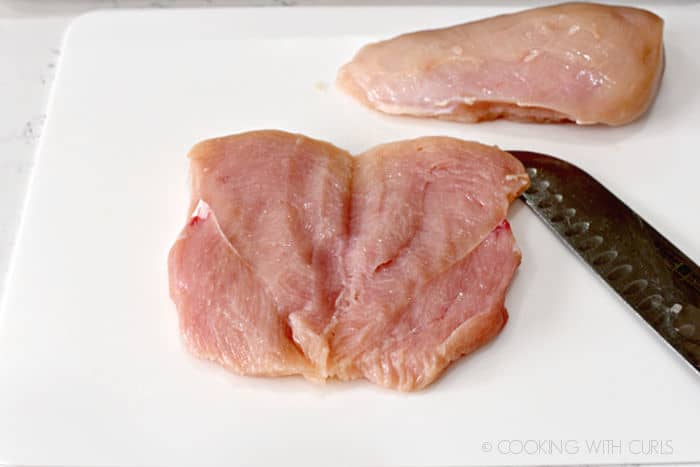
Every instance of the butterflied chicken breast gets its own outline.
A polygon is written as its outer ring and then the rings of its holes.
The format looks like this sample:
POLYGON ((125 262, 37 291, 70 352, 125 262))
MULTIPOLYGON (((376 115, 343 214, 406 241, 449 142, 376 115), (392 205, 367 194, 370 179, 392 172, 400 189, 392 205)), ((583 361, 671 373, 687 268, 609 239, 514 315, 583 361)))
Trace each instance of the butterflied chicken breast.
MULTIPOLYGON (((263 298, 269 299, 271 308, 281 321, 290 347, 301 352, 320 378, 325 378, 329 344, 321 336, 332 315, 335 301, 343 285, 341 266, 337 259, 345 250, 349 188, 353 159, 348 153, 329 144, 301 136, 277 131, 261 131, 203 141, 190 151, 192 187, 192 209, 202 200, 216 216, 224 240, 248 268, 265 294, 253 294, 249 282, 241 282, 243 275, 230 275, 227 280, 232 293, 245 295, 248 302, 230 302, 231 311, 225 314, 241 318, 238 326, 245 334, 248 324, 269 304, 263 298)), ((174 286, 174 296, 184 304, 179 306, 181 317, 202 311, 186 305, 190 293, 201 294, 193 287, 198 280, 172 282, 173 273, 188 274, 178 257, 171 257, 171 282, 174 286)), ((223 268, 219 254, 202 254, 199 261, 210 268, 223 268)), ((199 240, 185 236, 178 241, 175 251, 184 248, 180 243, 191 243, 199 240)), ((275 369, 281 364, 279 360, 267 358, 270 368, 275 369)), ((286 352, 279 351, 278 358, 287 358, 286 352)), ((211 315, 219 312, 213 309, 203 313, 211 315)), ((183 330, 186 336, 193 331, 187 327, 183 330)), ((219 307, 218 301, 212 301, 212 307, 219 307)), ((252 374, 243 367, 240 373, 252 374)), ((268 330, 257 330, 264 335, 268 330)), ((186 226, 185 234, 192 229, 186 226)))
POLYGON ((426 137, 378 146, 357 157, 352 183, 350 235, 345 260, 345 287, 338 302, 330 335, 335 375, 341 378, 364 377, 383 386, 411 389, 429 384, 445 366, 465 352, 450 352, 439 350, 451 334, 474 319, 487 319, 483 332, 461 341, 466 345, 487 341, 501 329, 507 316, 502 308, 506 288, 521 258, 509 229, 501 235, 493 234, 505 217, 509 204, 529 182, 520 162, 496 148, 446 137, 426 137), (490 262, 494 274, 484 265, 490 262), (491 234, 496 237, 484 243, 491 234))
POLYGON ((422 138, 379 146, 357 157, 321 141, 278 131, 259 131, 205 141, 191 150, 192 214, 169 256, 170 292, 177 307, 186 344, 194 354, 220 363, 240 374, 270 376, 300 374, 312 380, 364 378, 386 387, 404 390, 421 388, 435 380, 450 363, 491 340, 508 319, 503 304, 507 288, 521 257, 505 218, 508 205, 529 183, 520 161, 494 147, 443 137, 422 138))
POLYGON ((339 330, 344 346, 338 349, 337 364, 339 369, 336 376, 346 379, 360 376, 382 386, 403 390, 414 390, 431 384, 450 363, 488 342, 501 331, 508 317, 504 304, 505 294, 515 271, 520 263, 521 256, 507 221, 502 221, 475 249, 446 270, 415 287, 397 304, 382 299, 396 295, 389 290, 385 292, 375 301, 347 309, 347 315, 341 312, 339 330))
POLYGON ((340 70, 337 81, 340 87, 365 105, 386 113, 440 118, 464 122, 474 122, 503 118, 524 121, 619 125, 633 121, 646 111, 655 96, 663 69, 663 20, 652 13, 642 9, 587 3, 567 3, 500 16, 441 29, 416 32, 365 46, 340 70))
POLYGON ((317 370, 291 340, 288 322, 279 312, 279 307, 267 284, 227 239, 210 207, 202 200, 170 252, 170 293, 179 310, 180 326, 187 347, 196 356, 217 362, 241 374, 269 376, 302 374, 315 379, 317 370))

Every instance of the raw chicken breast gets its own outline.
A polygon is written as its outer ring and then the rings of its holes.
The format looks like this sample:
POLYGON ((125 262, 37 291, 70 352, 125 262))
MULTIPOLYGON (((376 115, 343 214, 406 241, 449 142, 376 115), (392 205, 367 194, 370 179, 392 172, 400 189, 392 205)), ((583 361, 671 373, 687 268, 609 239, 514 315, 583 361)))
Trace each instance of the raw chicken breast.
POLYGON ((301 136, 275 131, 259 131, 205 141, 191 151, 193 213, 169 257, 171 295, 176 303, 186 344, 195 355, 216 361, 241 374, 256 375, 300 374, 313 380, 365 378, 383 386, 404 390, 421 388, 433 381, 449 363, 485 343, 498 333, 508 317, 503 306, 506 290, 521 257, 505 218, 508 204, 529 184, 521 162, 496 148, 445 137, 423 138, 379 146, 355 158, 334 146, 301 136))
MULTIPOLYGON (((343 252, 347 235, 347 215, 352 158, 348 153, 329 144, 296 135, 275 131, 262 131, 204 141, 190 151, 193 205, 204 199, 219 220, 223 234, 240 256, 250 267, 273 300, 277 314, 285 321, 287 330, 294 342, 318 370, 319 377, 326 378, 327 342, 319 337, 330 320, 334 303, 342 287, 340 264, 335 260, 343 252)), ((246 307, 246 313, 255 313, 259 303, 252 301, 246 307)), ((232 280, 231 287, 247 288, 232 280)), ((208 260, 216 264, 218 258, 212 255, 208 260)))
POLYGON ((337 85, 365 105, 386 113, 440 118, 464 122, 474 122, 504 118, 523 121, 552 122, 572 121, 581 124, 623 125, 636 119, 646 111, 655 96, 663 69, 662 19, 647 10, 590 3, 568 3, 559 5, 534 9, 441 29, 416 32, 366 46, 359 51, 352 61, 341 68, 337 85))
POLYGON ((215 361, 241 374, 274 376, 294 374, 303 374, 311 378, 315 377, 315 369, 289 338, 289 325, 278 312, 277 304, 266 284, 240 255, 224 235, 214 214, 205 202, 201 202, 170 252, 170 293, 180 312, 180 325, 186 345, 194 355, 215 361))
POLYGON ((507 221, 503 221, 474 250, 445 271, 429 279, 416 288, 397 305, 386 301, 373 302, 365 309, 356 307, 350 311, 354 319, 342 319, 339 328, 348 338, 345 343, 352 342, 351 354, 355 357, 349 372, 344 353, 339 356, 343 370, 336 375, 342 378, 360 375, 377 384, 401 390, 414 390, 432 383, 451 362, 483 345, 498 334, 507 321, 508 315, 504 307, 505 294, 514 273, 520 263, 521 256, 507 221), (380 327, 376 333, 365 333, 368 328, 380 327), (357 316, 365 318, 358 323, 357 316), (375 324, 381 318, 381 327, 375 324))
POLYGON ((483 311, 496 322, 489 338, 499 330, 505 321, 500 310, 506 287, 521 257, 509 233, 497 237, 509 245, 503 249, 484 245, 481 255, 490 257, 496 276, 483 276, 482 261, 474 259, 471 254, 505 217, 509 204, 529 182, 519 162, 496 148, 446 137, 429 137, 381 145, 358 156, 353 177, 352 210, 349 245, 345 258, 345 288, 338 304, 331 341, 336 375, 342 378, 362 376, 385 386, 409 389, 430 383, 441 369, 460 354, 442 354, 438 349, 451 332, 483 311), (484 293, 468 286, 487 283, 484 293), (498 303, 496 315, 490 304, 493 298, 498 303))

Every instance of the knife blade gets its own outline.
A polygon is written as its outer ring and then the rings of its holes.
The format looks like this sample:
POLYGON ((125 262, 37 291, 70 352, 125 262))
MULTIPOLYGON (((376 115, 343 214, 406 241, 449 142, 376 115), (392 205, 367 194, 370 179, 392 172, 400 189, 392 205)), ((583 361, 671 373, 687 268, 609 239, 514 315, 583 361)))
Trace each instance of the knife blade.
POLYGON ((700 373, 700 267, 641 217, 590 175, 572 164, 548 155, 525 151, 508 151, 523 163, 531 179, 531 186, 520 198, 556 233, 558 237, 601 277, 637 314, 696 370, 700 373))

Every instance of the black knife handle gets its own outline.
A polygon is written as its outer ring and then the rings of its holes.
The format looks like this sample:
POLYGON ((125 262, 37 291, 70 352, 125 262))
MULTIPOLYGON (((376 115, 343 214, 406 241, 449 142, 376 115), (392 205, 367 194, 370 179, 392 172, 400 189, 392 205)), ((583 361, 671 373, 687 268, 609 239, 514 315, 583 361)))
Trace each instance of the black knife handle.
POLYGON ((521 151, 509 151, 523 162, 531 178, 531 188, 521 196, 526 204, 551 227, 566 244, 570 247, 660 335, 697 370, 700 371, 700 267, 618 198, 588 174, 570 163, 546 155, 521 151))

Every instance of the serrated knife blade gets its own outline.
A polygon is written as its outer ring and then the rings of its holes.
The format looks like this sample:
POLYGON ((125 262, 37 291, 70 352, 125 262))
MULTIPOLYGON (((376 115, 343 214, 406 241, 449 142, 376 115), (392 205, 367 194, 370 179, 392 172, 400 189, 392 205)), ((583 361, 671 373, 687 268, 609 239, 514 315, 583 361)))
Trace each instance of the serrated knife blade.
POLYGON ((524 151, 508 151, 523 163, 531 179, 531 187, 521 196, 525 203, 587 264, 652 328, 696 370, 700 373, 700 267, 624 203, 590 175, 572 164, 548 155, 524 151))

